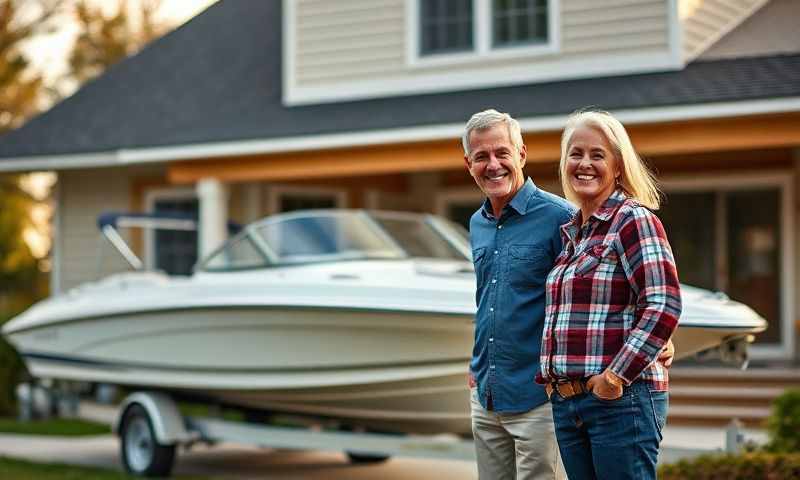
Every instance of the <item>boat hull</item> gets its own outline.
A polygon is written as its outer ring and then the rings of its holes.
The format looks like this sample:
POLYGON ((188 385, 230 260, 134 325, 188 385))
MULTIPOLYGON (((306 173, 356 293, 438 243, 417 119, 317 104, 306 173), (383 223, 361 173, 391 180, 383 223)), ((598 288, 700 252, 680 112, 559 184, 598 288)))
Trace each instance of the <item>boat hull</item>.
POLYGON ((13 333, 9 338, 23 356, 33 377, 108 383, 177 392, 244 407, 340 418, 351 424, 405 432, 424 433, 441 432, 468 433, 470 429, 466 378, 473 337, 473 317, 466 315, 442 315, 354 310, 251 308, 188 310, 66 321, 13 333))

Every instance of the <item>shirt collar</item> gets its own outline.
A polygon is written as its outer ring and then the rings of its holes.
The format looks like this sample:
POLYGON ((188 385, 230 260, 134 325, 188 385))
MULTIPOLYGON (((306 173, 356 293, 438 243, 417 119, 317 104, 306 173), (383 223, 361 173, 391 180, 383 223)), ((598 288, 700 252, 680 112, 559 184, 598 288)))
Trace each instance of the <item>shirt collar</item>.
MULTIPOLYGON (((616 188, 606 200, 601 207, 594 212, 591 217, 600 221, 608 221, 617 209, 628 197, 622 189, 616 188)), ((582 212, 578 209, 573 216, 571 221, 561 226, 562 233, 570 240, 574 240, 581 226, 579 220, 582 212)))
MULTIPOLYGON (((505 210, 509 207, 513 208, 518 214, 523 215, 527 214, 527 208, 530 198, 535 194, 538 189, 530 177, 529 176, 504 209, 505 210)), ((483 204, 482 213, 485 218, 494 219, 493 212, 490 200, 486 198, 483 204)))

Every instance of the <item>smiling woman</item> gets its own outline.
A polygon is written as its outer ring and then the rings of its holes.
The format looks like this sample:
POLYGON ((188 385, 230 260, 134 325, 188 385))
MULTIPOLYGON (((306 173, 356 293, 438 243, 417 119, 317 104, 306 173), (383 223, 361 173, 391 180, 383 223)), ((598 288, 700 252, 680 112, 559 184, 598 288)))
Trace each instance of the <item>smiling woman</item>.
POLYGON ((537 382, 545 384, 551 399, 557 440, 569 478, 654 479, 662 428, 666 421, 668 402, 667 363, 660 363, 660 352, 668 347, 681 312, 681 295, 674 258, 662 225, 653 212, 659 205, 659 192, 652 176, 636 153, 622 124, 607 112, 590 111, 573 114, 563 134, 560 168, 562 186, 567 196, 581 208, 572 220, 561 227, 563 249, 547 279, 545 320, 537 382))

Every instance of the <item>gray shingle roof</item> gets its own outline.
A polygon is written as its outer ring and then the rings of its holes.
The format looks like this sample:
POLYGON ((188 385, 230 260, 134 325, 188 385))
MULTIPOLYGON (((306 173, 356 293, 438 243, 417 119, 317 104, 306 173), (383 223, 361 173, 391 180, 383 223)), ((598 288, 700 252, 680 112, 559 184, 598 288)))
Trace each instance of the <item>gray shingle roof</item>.
POLYGON ((99 152, 130 148, 181 145, 255 139, 273 139, 305 135, 341 133, 464 122, 475 111, 493 107, 521 118, 567 113, 590 104, 609 109, 631 109, 800 96, 800 55, 792 55, 696 62, 679 71, 609 77, 452 92, 293 107, 283 107, 281 100, 281 2, 257 0, 223 0, 133 57, 117 65, 67 99, 20 128, 0 138, 0 160, 30 156, 99 152))

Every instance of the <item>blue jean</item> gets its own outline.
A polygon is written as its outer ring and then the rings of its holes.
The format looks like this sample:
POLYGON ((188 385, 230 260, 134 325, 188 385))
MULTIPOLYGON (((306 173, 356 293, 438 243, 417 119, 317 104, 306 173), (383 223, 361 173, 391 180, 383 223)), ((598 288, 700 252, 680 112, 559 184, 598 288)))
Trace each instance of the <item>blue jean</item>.
POLYGON ((622 396, 615 400, 602 400, 591 393, 581 394, 564 400, 556 391, 551 397, 557 441, 567 475, 570 480, 616 480, 621 479, 642 480, 655 479, 659 445, 662 438, 662 430, 666 422, 668 406, 668 392, 651 391, 645 382, 636 382, 624 388, 622 396))

